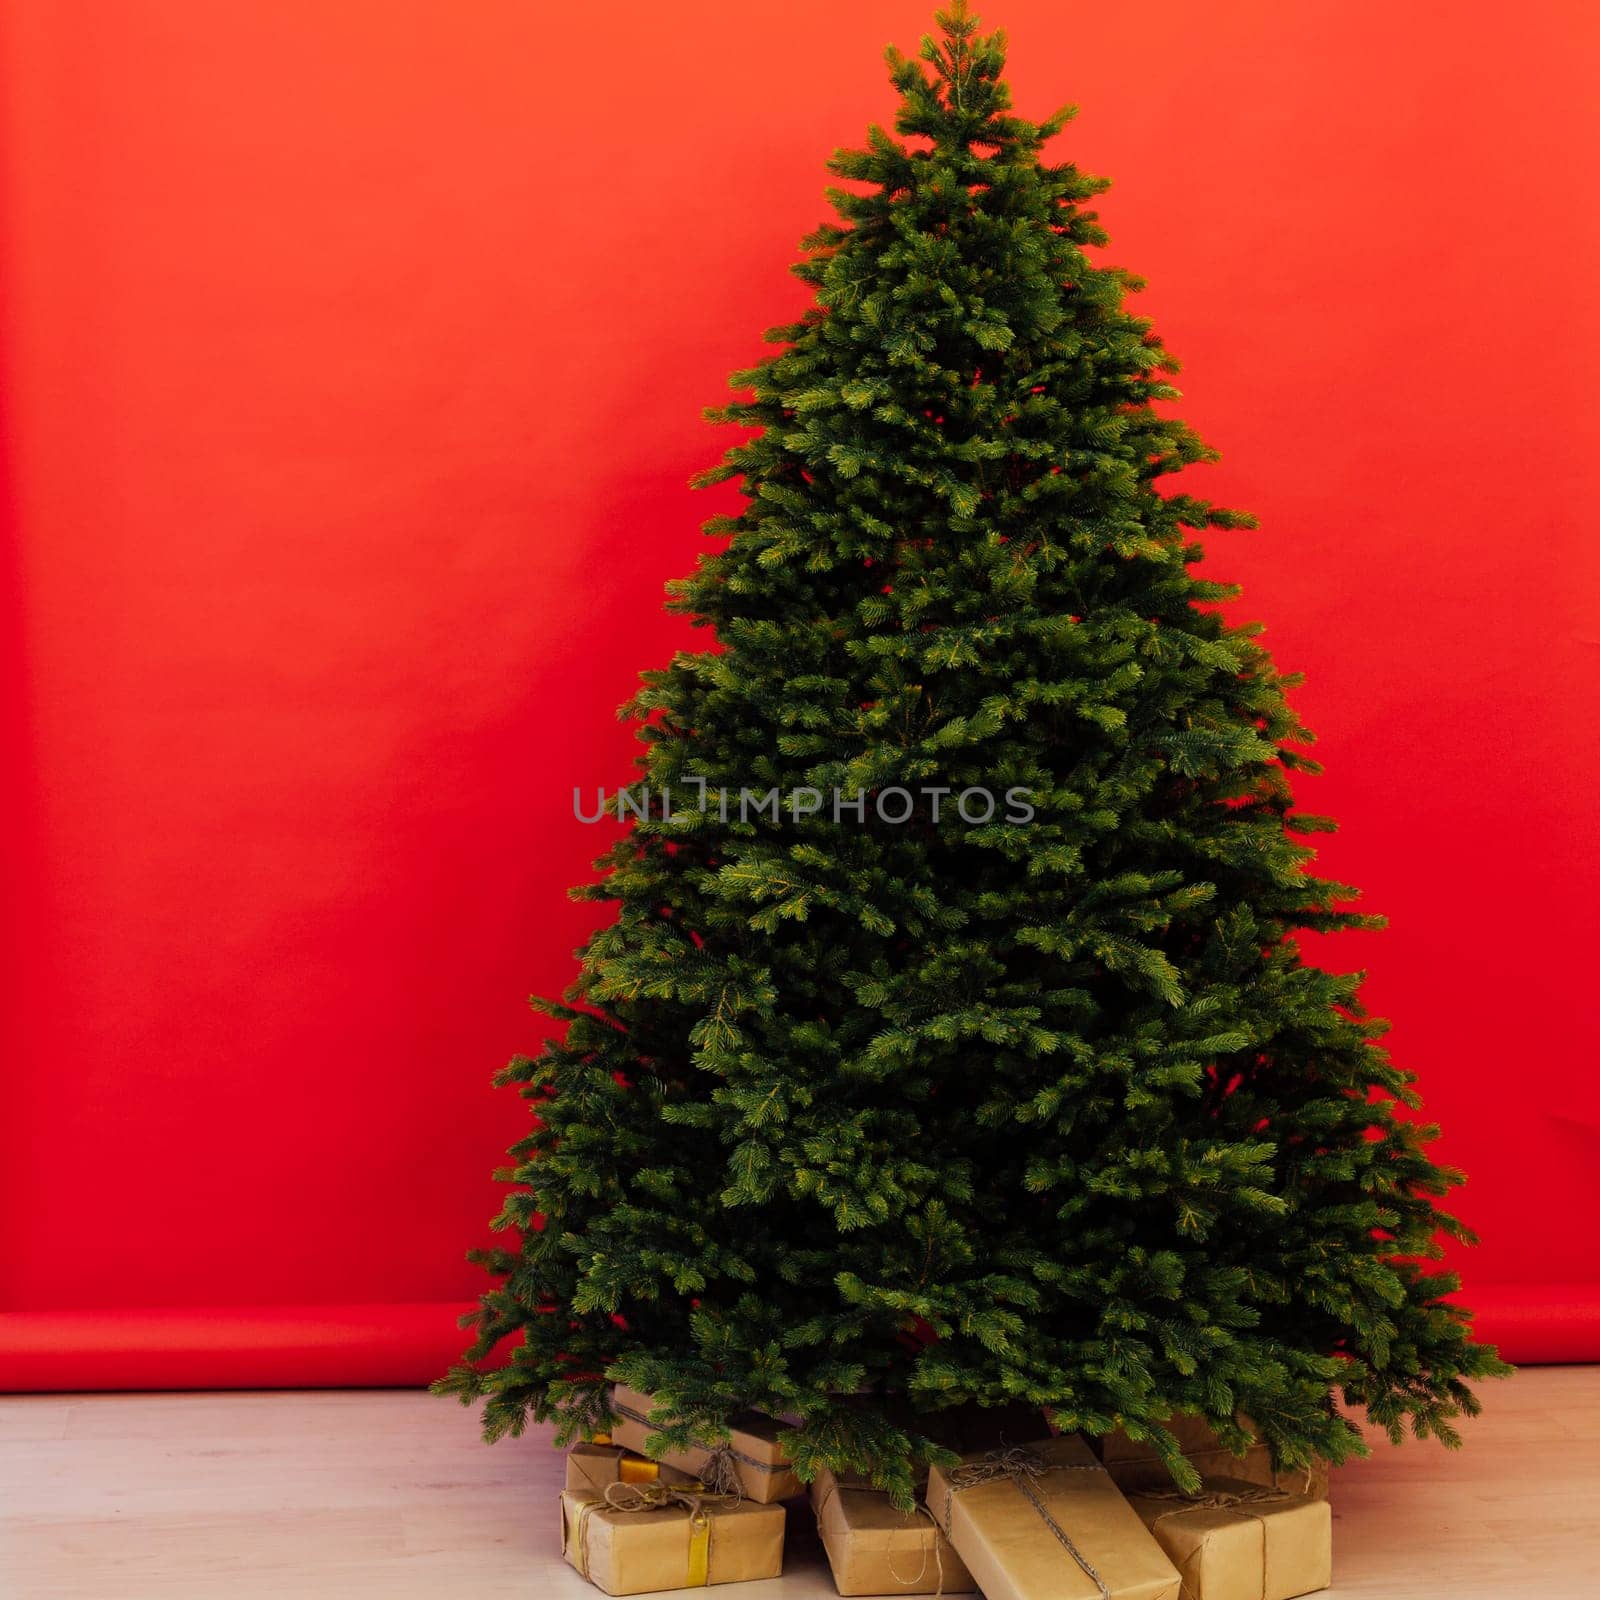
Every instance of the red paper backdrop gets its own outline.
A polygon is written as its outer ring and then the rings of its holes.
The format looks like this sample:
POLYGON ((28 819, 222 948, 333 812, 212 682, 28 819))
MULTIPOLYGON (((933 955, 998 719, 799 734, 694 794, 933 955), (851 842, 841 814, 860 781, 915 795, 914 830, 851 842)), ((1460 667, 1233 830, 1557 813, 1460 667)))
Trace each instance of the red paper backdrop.
MULTIPOLYGON (((689 632, 659 613, 661 582, 691 565, 709 503, 683 486, 720 446, 696 415, 803 293, 784 268, 821 211, 822 158, 892 108, 877 51, 927 25, 914 0, 555 8, 501 0, 216 6, 203 0, 16 0, 0 37, 3 353, 14 614, 7 618, 5 1061, 0 1104, 0 1381, 39 1386, 423 1380, 456 1348, 450 1317, 479 1281, 461 1257, 497 1203, 489 1174, 524 1113, 488 1076, 538 1033, 521 997, 565 984, 585 917, 562 897, 599 845, 570 815, 572 785, 615 782, 632 751, 612 709, 689 632)), ((1147 307, 1187 366, 1188 415, 1227 456, 1206 487, 1261 514, 1264 532, 1213 538, 1214 567, 1244 581, 1330 767, 1305 795, 1345 823, 1323 858, 1395 923, 1325 951, 1371 971, 1370 993, 1473 1181, 1459 1204, 1485 1238, 1467 1270, 1488 1330, 1525 1358, 1600 1356, 1595 991, 1596 557, 1595 8, 1584 4, 1156 3, 1133 7, 994 0, 988 19, 1011 27, 1019 107, 1040 115, 1070 94, 1085 110, 1063 148, 1118 183, 1103 205, 1118 260, 1148 275, 1147 307)))

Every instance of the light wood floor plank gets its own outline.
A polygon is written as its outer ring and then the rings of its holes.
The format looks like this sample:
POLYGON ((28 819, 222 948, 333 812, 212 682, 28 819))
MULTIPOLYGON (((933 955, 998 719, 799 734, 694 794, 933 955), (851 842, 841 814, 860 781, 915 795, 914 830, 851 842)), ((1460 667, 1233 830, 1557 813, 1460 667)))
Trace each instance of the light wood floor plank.
MULTIPOLYGON (((593 1600, 596 1593, 560 1561, 555 1504, 561 1465, 545 1431, 489 1448, 478 1443, 473 1415, 450 1403, 412 1392, 349 1392, 21 1397, 0 1400, 0 1597, 7 1600, 252 1600, 280 1597, 419 1600, 514 1596, 527 1600, 593 1600)), ((1600 1368, 1542 1368, 1485 1389, 1486 1410, 1461 1453, 1408 1443, 1335 1474, 1335 1600, 1591 1600, 1600 1594, 1600 1368)), ((737 1600, 813 1600, 834 1593, 818 1549, 796 1511, 785 1578, 738 1588, 737 1600)))

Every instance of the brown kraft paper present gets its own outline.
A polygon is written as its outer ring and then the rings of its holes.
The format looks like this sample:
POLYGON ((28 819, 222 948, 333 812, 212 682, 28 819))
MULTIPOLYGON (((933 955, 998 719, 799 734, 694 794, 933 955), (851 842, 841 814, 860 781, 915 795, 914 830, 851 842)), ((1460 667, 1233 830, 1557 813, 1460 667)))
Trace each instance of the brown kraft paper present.
MULTIPOLYGON (((685 1451, 668 1451, 655 1458, 718 1489, 738 1489, 746 1498, 764 1505, 803 1493, 805 1489, 793 1472, 788 1459, 786 1435, 791 1431, 786 1425, 755 1411, 746 1411, 729 1420, 730 1440, 725 1444, 695 1446, 685 1451)), ((614 1442, 643 1455, 646 1438, 655 1430, 648 1420, 654 1399, 619 1383, 613 1387, 610 1405, 618 1420, 611 1431, 614 1442)))
MULTIPOLYGON (((1162 1425, 1176 1437, 1181 1452, 1204 1478, 1223 1477, 1297 1494, 1327 1497, 1329 1472, 1327 1461, 1318 1459, 1310 1469, 1274 1469, 1269 1448, 1262 1442, 1253 1443, 1242 1458, 1229 1452, 1205 1419, 1193 1415, 1168 1418, 1162 1425)), ((1170 1471, 1151 1445, 1135 1442, 1119 1430, 1095 1440, 1094 1447, 1115 1482, 1127 1493, 1145 1489, 1167 1490, 1174 1487, 1170 1471)), ((1255 1431, 1248 1417, 1238 1419, 1247 1430, 1255 1431)))
POLYGON ((971 1592, 977 1585, 923 1504, 911 1513, 896 1510, 885 1491, 874 1489, 866 1479, 850 1474, 837 1475, 823 1466, 810 1485, 810 1496, 836 1587, 841 1596, 971 1592))
POLYGON ((565 1489, 601 1495, 609 1484, 617 1482, 634 1484, 659 1481, 685 1485, 697 1482, 693 1477, 612 1444, 591 1441, 573 1445, 565 1457, 565 1489))
POLYGON ((1179 1600, 1180 1576, 1088 1446, 1076 1435, 1036 1440, 1022 1446, 966 1456, 956 1468, 933 1467, 929 1474, 928 1505, 988 1600, 1179 1600))
POLYGON ((1185 1496, 1175 1490, 1130 1496, 1131 1504, 1177 1567, 1183 1580, 1183 1600, 1291 1600, 1331 1584, 1331 1508, 1325 1499, 1259 1486, 1235 1479, 1209 1479, 1196 1496, 1185 1496))
POLYGON ((578 1572, 608 1595, 626 1595, 776 1577, 781 1574, 786 1513, 783 1507, 699 1493, 668 1484, 617 1485, 609 1485, 603 1496, 565 1490, 561 1496, 564 1557, 578 1572))

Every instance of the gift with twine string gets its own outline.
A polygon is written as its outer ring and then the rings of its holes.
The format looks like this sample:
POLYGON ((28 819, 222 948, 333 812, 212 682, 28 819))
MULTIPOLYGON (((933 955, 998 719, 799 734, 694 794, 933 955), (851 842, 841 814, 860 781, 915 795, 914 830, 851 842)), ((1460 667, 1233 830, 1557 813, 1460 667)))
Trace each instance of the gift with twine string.
POLYGON ((920 1501, 912 1512, 902 1512, 893 1505, 886 1491, 874 1488, 866 1478, 847 1473, 836 1474, 821 1466, 808 1489, 837 1591, 841 1596, 968 1593, 977 1588, 970 1573, 944 1535, 926 1504, 920 1501))
POLYGON ((1179 1573, 1085 1442, 1074 1435, 1043 1439, 965 1456, 957 1467, 930 1469, 926 1503, 987 1600, 1179 1600, 1179 1573))
POLYGON ((600 1495, 609 1484, 618 1482, 633 1484, 659 1482, 690 1484, 697 1482, 692 1476, 613 1444, 590 1441, 573 1445, 565 1456, 565 1489, 600 1495))
MULTIPOLYGON (((1223 1477, 1293 1493, 1327 1497, 1329 1480, 1328 1462, 1319 1458, 1309 1469, 1274 1468, 1269 1447, 1257 1438, 1242 1457, 1231 1453, 1203 1417, 1181 1414, 1164 1420, 1161 1425, 1176 1438, 1180 1453, 1193 1464, 1202 1478, 1223 1477)), ((1173 1488, 1171 1471, 1151 1445, 1133 1440, 1119 1429, 1094 1440, 1093 1447, 1116 1483, 1126 1492, 1173 1488)), ((1241 1426, 1254 1437, 1255 1427, 1247 1416, 1238 1417, 1241 1426)))
MULTIPOLYGON (((767 1504, 804 1493, 804 1488, 793 1472, 787 1453, 788 1426, 757 1411, 744 1411, 729 1421, 729 1441, 694 1445, 686 1450, 667 1449, 653 1458, 696 1477, 715 1490, 736 1492, 757 1503, 767 1504)), ((617 1419, 610 1433, 615 1443, 644 1455, 646 1439, 656 1430, 649 1415, 655 1403, 652 1397, 618 1383, 613 1388, 609 1405, 617 1419)))
POLYGON ((786 1513, 782 1505, 762 1505, 730 1495, 707 1493, 701 1484, 617 1483, 598 1494, 568 1490, 561 1494, 564 1557, 584 1577, 608 1595, 626 1595, 776 1577, 781 1575, 786 1513))
POLYGON ((1206 1479, 1198 1493, 1190 1495, 1172 1488, 1130 1495, 1130 1504, 1179 1570, 1183 1600, 1291 1600, 1331 1584, 1331 1508, 1326 1500, 1231 1478, 1206 1479))

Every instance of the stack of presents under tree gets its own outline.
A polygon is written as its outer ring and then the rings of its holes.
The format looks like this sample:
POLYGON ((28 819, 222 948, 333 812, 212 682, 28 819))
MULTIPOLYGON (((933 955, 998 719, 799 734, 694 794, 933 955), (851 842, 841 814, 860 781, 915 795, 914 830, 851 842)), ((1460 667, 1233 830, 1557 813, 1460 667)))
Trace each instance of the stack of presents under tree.
POLYGON ((613 1431, 570 1449, 561 1503, 563 1554, 582 1575, 607 1594, 620 1595, 774 1578, 781 1574, 790 1518, 814 1518, 839 1595, 956 1595, 979 1591, 990 1600, 1290 1600, 1331 1582, 1331 1522, 1326 1469, 1278 1471, 1262 1442, 1236 1456, 1198 1419, 1176 1417, 1166 1424, 1193 1470, 1183 1488, 1154 1449, 1116 1432, 1094 1440, 1055 1432, 1042 1412, 957 1410, 917 1421, 953 1458, 930 1468, 909 1509, 865 1479, 819 1469, 805 1485, 790 1460, 793 1432, 783 1421, 748 1411, 731 1422, 725 1438, 683 1449, 666 1448, 657 1428, 670 1422, 648 1396, 618 1384, 612 1392, 613 1431))

